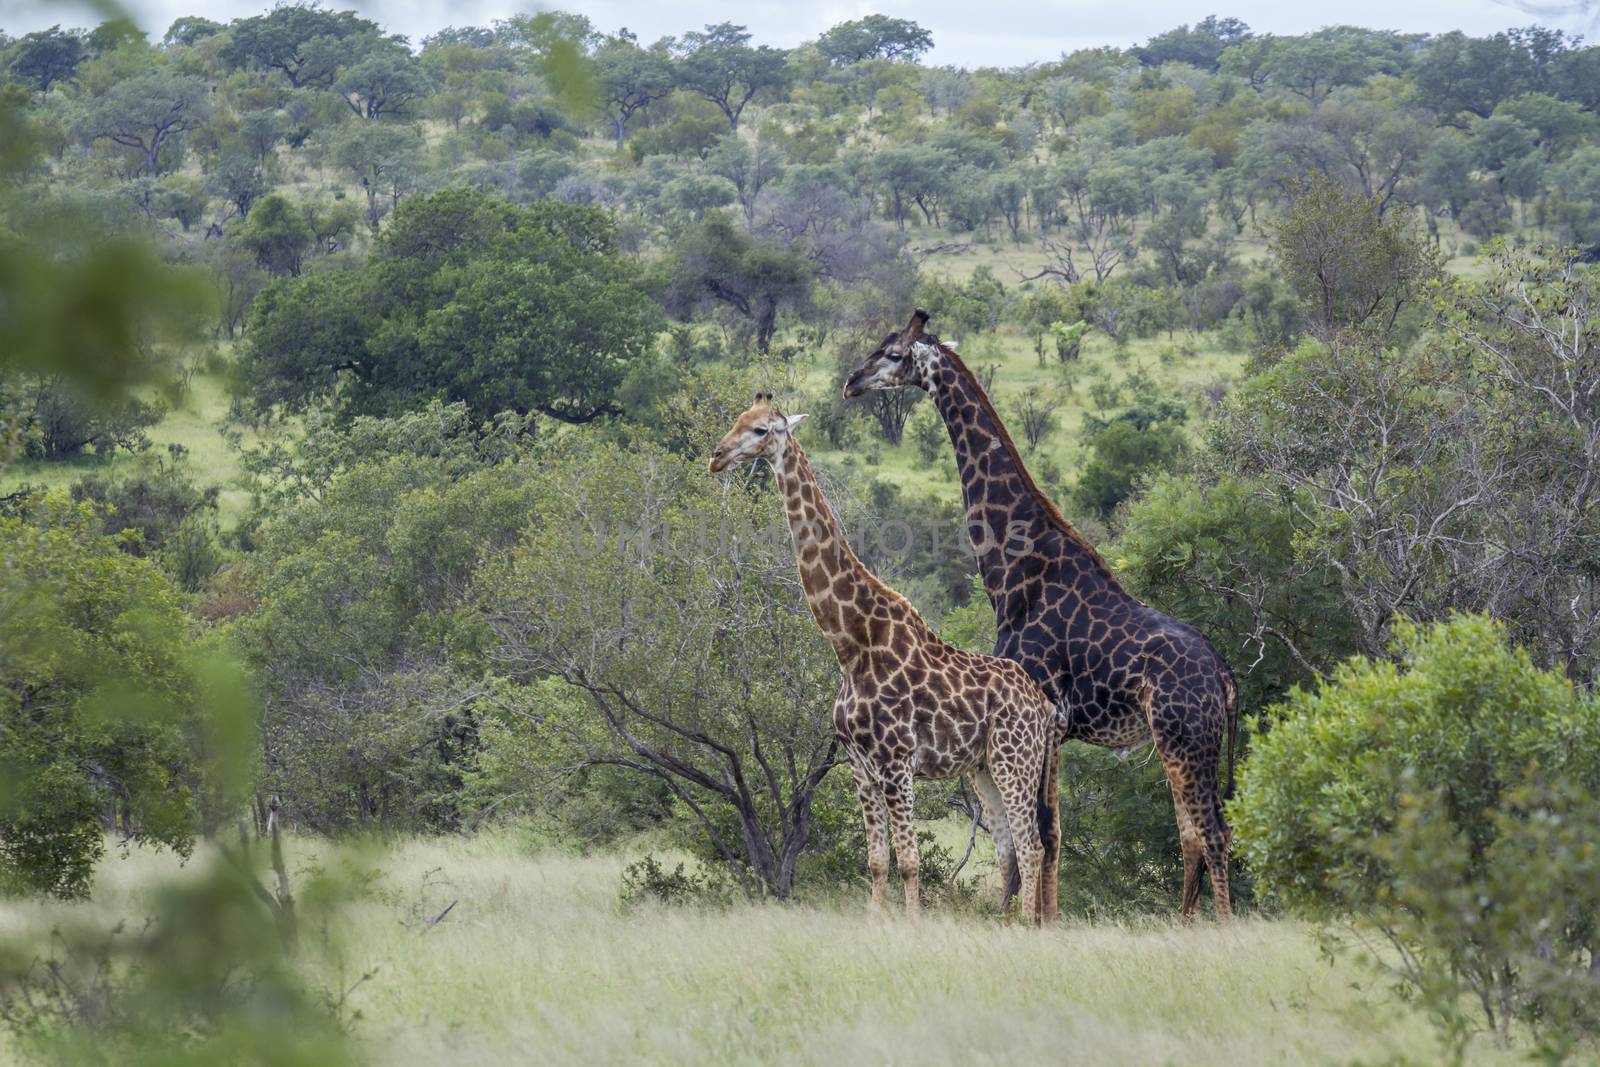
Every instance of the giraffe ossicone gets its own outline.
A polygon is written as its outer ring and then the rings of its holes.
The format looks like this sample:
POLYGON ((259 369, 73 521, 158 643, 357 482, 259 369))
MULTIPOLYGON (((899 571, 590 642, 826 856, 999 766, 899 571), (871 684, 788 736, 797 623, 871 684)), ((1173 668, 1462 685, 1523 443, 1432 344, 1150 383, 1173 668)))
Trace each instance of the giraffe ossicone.
POLYGON ((912 790, 914 779, 971 776, 989 819, 1003 867, 1021 878, 1022 912, 1031 923, 1053 922, 1056 908, 1055 875, 1059 836, 1054 819, 1057 763, 1052 702, 1019 665, 1008 660, 966 652, 939 639, 908 601, 876 578, 854 555, 792 430, 805 416, 785 416, 773 405, 770 393, 760 393, 712 452, 709 468, 718 473, 738 463, 766 460, 775 471, 795 549, 796 564, 811 614, 836 652, 843 679, 833 710, 833 728, 852 772, 865 824, 874 905, 884 905, 892 834, 909 913, 919 909, 920 885, 912 790))

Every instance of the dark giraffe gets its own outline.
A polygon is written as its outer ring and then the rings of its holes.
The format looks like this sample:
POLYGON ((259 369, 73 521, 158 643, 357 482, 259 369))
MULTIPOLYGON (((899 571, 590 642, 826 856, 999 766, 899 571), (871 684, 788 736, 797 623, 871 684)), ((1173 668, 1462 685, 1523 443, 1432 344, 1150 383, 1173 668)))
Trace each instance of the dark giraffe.
POLYGON ((1150 608, 1127 592, 1097 552, 1036 486, 984 389, 952 348, 924 330, 928 315, 919 307, 904 331, 890 334, 847 380, 845 396, 914 384, 930 394, 946 423, 958 460, 968 527, 980 572, 998 619, 996 654, 1019 661, 1058 706, 1057 736, 1116 749, 1152 741, 1171 786, 1184 863, 1183 916, 1192 920, 1198 902, 1200 865, 1209 868, 1218 919, 1230 917, 1228 861, 1231 833, 1223 814, 1218 763, 1225 734, 1228 742, 1228 795, 1232 792, 1238 690, 1229 667, 1201 632, 1150 608))
POLYGON ((878 580, 853 554, 792 430, 805 415, 785 416, 771 404, 771 394, 758 394, 755 405, 742 414, 711 455, 710 470, 718 473, 737 463, 765 458, 777 474, 802 585, 813 617, 835 650, 843 675, 832 722, 853 774, 866 828, 874 905, 883 906, 890 855, 885 826, 891 828, 909 913, 919 908, 919 867, 913 811, 913 779, 971 775, 988 811, 1003 869, 1016 871, 1021 883, 1023 915, 1032 923, 1054 921, 1056 873, 1045 857, 1056 853, 1054 811, 1044 795, 1056 783, 1058 747, 1053 737, 1054 704, 1016 662, 965 652, 940 640, 907 600, 878 580))

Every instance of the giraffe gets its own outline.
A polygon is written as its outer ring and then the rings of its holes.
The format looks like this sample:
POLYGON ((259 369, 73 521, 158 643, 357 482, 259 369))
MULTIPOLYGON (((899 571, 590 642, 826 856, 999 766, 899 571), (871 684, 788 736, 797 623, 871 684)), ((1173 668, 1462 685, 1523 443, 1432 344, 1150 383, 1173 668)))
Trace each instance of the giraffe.
POLYGON ((1002 867, 1020 879, 1022 916, 1030 923, 1054 922, 1054 880, 1046 881, 1045 853, 1053 848, 1056 826, 1045 818, 1044 792, 1055 781, 1057 749, 1052 739, 1054 704, 1015 662, 963 651, 941 640, 908 601, 877 579, 854 555, 793 431, 804 415, 785 416, 764 392, 740 417, 712 453, 709 465, 713 474, 762 457, 776 473, 804 592, 814 620, 833 646, 843 678, 833 711, 833 727, 851 770, 865 824, 874 907, 883 908, 890 856, 886 825, 892 833, 909 915, 919 911, 920 885, 912 790, 914 779, 971 776, 989 815, 1002 867))
POLYGON ((1171 787, 1184 867, 1181 915, 1192 922, 1197 907, 1202 866, 1209 871, 1217 919, 1225 922, 1231 914, 1228 867, 1231 834, 1221 804, 1233 788, 1233 755, 1237 726, 1237 689, 1231 669, 1200 631, 1152 609, 1127 592, 1097 552, 1037 487, 982 386, 952 348, 924 330, 929 313, 918 307, 905 330, 890 334, 852 373, 843 389, 846 397, 913 384, 931 395, 946 425, 958 459, 968 529, 982 579, 998 618, 995 653, 1018 661, 1057 705, 1055 736, 1118 749, 1152 741, 1171 787), (1226 733, 1229 767, 1226 795, 1219 788, 1219 758, 1226 733))

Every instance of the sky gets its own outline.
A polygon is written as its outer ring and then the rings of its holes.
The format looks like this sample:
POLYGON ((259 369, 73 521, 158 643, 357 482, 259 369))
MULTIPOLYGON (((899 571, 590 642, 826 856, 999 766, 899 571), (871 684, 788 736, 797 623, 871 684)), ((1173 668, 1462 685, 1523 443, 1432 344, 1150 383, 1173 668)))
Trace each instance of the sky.
MULTIPOLYGON (((1014 66, 1057 59, 1062 52, 1102 45, 1125 47, 1180 24, 1193 23, 1211 13, 1241 18, 1257 32, 1294 34, 1336 23, 1409 32, 1444 32, 1456 28, 1478 36, 1535 22, 1600 39, 1600 0, 1343 0, 1337 4, 1289 3, 1277 0, 1129 0, 1118 3, 1045 0, 832 0, 801 4, 790 0, 569 0, 551 5, 514 0, 380 0, 371 2, 327 0, 328 6, 357 9, 392 32, 405 34, 415 42, 445 25, 485 25, 495 19, 552 6, 585 14, 603 32, 629 27, 644 43, 720 21, 746 24, 758 42, 788 47, 812 38, 833 24, 873 12, 913 19, 932 32, 936 47, 924 62, 965 66, 1014 66)), ((178 15, 199 14, 221 21, 266 10, 272 0, 123 0, 141 26, 157 38, 178 15)), ((13 35, 53 25, 93 25, 101 19, 93 5, 82 0, 0 0, 0 28, 13 35)))

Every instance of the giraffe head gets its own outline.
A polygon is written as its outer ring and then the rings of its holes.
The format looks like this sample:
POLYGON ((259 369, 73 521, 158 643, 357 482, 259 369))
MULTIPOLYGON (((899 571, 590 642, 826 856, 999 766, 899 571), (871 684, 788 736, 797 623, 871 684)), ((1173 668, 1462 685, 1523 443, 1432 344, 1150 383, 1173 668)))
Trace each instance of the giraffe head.
POLYGON ((850 375, 844 388, 844 397, 849 398, 859 396, 869 391, 891 389, 906 385, 913 385, 931 391, 934 371, 943 357, 937 337, 924 331, 930 314, 921 308, 916 308, 906 328, 888 335, 883 341, 850 375))
POLYGON ((775 466, 794 427, 808 416, 804 414, 785 416, 774 406, 772 393, 757 393, 754 405, 741 415, 711 454, 709 466, 712 473, 720 473, 736 463, 748 462, 762 456, 775 466))

